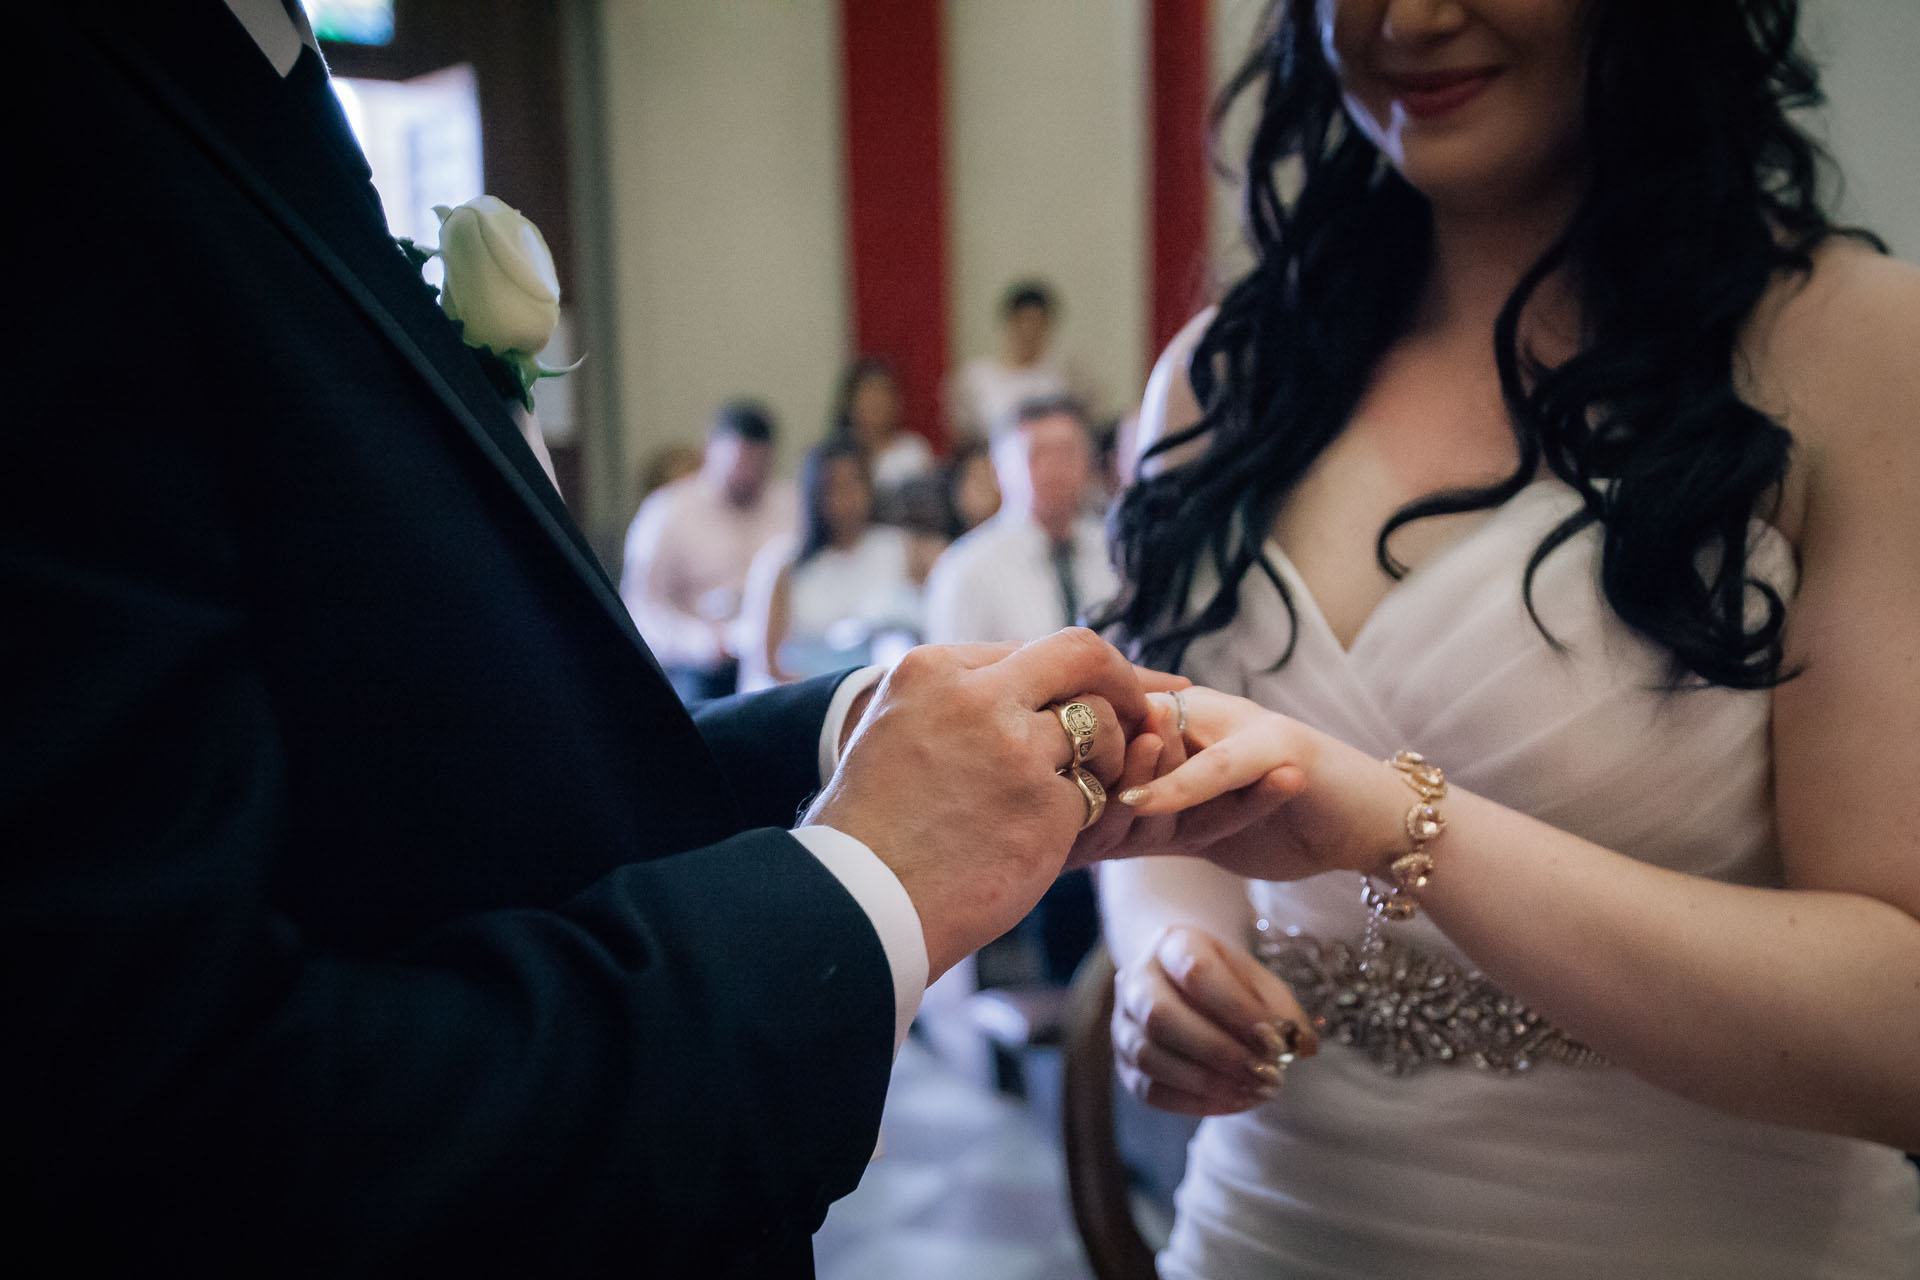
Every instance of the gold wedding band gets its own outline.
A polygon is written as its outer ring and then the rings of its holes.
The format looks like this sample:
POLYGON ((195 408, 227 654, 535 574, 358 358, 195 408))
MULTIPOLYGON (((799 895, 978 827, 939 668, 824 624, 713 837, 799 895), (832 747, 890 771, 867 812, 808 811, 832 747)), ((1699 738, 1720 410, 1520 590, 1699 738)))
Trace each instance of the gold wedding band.
POLYGON ((1070 778, 1080 789, 1086 806, 1086 814, 1079 830, 1084 831, 1098 821, 1108 803, 1105 789, 1096 777, 1075 764, 1062 771, 1062 776, 1070 778))
POLYGON ((1093 753, 1099 722, 1097 713, 1085 702, 1073 701, 1054 708, 1062 727, 1069 736, 1073 749, 1072 763, 1076 765, 1085 762, 1093 753))

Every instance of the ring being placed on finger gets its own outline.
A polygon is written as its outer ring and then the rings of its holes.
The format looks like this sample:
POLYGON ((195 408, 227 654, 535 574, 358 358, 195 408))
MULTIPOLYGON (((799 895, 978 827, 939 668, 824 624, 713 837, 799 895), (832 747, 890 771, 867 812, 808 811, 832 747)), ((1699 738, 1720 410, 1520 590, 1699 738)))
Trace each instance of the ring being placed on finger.
POLYGON ((1107 804, 1107 797, 1104 787, 1094 775, 1077 765, 1071 765, 1061 771, 1061 776, 1068 778, 1076 784, 1082 795, 1086 808, 1085 816, 1079 830, 1084 831, 1099 820, 1107 804))
POLYGON ((1083 763, 1093 754, 1099 722, 1096 712, 1087 704, 1078 700, 1054 707, 1055 712, 1073 747, 1072 763, 1076 764, 1083 763))
POLYGON ((1188 711, 1186 703, 1186 691, 1182 689, 1173 690, 1172 695, 1177 712, 1177 720, 1176 731, 1182 735, 1186 732, 1188 725, 1188 711))

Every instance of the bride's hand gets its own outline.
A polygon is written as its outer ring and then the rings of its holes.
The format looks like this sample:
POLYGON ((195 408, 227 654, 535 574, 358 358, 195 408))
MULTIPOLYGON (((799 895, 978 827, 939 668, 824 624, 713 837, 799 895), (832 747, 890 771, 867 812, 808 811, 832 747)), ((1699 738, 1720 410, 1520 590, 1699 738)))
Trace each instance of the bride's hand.
POLYGON ((1247 1110, 1276 1095, 1281 1085, 1280 1055, 1311 1056, 1319 1045, 1308 1018, 1283 983, 1247 954, 1194 927, 1171 927, 1162 931, 1142 957, 1118 971, 1112 1033, 1118 1072, 1128 1091, 1156 1109, 1195 1116, 1217 1115, 1247 1110))
POLYGON ((1378 871, 1405 842, 1403 823, 1409 793, 1390 766, 1310 726, 1241 698, 1196 686, 1183 692, 1188 722, 1182 745, 1188 755, 1149 783, 1121 792, 1122 803, 1142 818, 1177 814, 1198 816, 1256 789, 1291 797, 1254 822, 1228 831, 1189 851, 1250 879, 1291 880, 1329 870, 1378 871))

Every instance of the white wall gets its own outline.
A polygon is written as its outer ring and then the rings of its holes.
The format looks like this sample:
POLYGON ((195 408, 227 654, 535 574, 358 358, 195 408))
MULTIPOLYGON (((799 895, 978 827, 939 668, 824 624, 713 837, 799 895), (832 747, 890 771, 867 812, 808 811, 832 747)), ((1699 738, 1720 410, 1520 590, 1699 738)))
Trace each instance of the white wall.
POLYGON ((1099 387, 1109 412, 1137 403, 1144 379, 1148 322, 1146 98, 1148 71, 1144 0, 949 0, 946 8, 951 357, 956 362, 993 350, 1001 292, 1012 279, 1036 275, 1053 283, 1065 304, 1058 344, 1079 359, 1099 387))
POLYGON ((783 456, 789 463, 818 437, 849 334, 843 207, 838 6, 833 0, 783 0, 779 3, 713 3, 708 0, 602 0, 602 31, 622 410, 629 471, 664 443, 698 441, 715 406, 728 397, 754 394, 770 403, 781 420, 783 456))
POLYGON ((1814 123, 1839 163, 1846 193, 1839 213, 1879 232, 1898 256, 1920 263, 1920 0, 1810 0, 1805 10, 1807 41, 1821 63, 1830 105, 1814 123))

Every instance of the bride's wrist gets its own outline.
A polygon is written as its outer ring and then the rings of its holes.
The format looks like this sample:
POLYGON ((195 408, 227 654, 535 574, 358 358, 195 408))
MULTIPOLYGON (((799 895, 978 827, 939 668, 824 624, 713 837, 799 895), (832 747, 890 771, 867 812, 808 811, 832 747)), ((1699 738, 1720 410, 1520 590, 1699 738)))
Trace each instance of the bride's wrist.
POLYGON ((1402 826, 1407 842, 1406 850, 1388 862, 1384 875, 1373 871, 1361 894, 1369 912, 1363 950, 1372 955, 1381 921, 1409 921, 1419 912, 1420 891, 1425 889, 1436 864, 1428 846, 1441 835, 1447 825, 1438 806, 1450 789, 1442 770, 1411 749, 1402 749, 1385 762, 1412 798, 1403 815, 1402 826), (1385 882, 1385 892, 1375 887, 1375 879, 1385 882))
POLYGON ((1385 884, 1394 884, 1393 865, 1433 837, 1415 841, 1413 831, 1422 821, 1420 810, 1431 802, 1410 784, 1408 774, 1391 760, 1381 760, 1359 755, 1350 789, 1352 815, 1342 857, 1331 869, 1358 872, 1385 884))
POLYGON ((1348 857, 1342 869, 1354 871, 1382 881, 1389 881, 1391 864, 1408 852, 1410 846, 1406 830, 1406 814, 1411 797, 1400 775, 1389 762, 1369 758, 1366 763, 1364 783, 1348 857))

